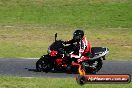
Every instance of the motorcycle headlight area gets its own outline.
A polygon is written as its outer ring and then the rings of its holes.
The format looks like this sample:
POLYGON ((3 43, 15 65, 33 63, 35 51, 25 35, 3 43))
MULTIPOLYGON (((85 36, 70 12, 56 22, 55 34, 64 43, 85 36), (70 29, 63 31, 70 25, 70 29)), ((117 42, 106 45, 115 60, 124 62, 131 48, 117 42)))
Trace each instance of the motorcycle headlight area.
POLYGON ((49 49, 48 47, 47 53, 51 53, 50 47, 49 49))

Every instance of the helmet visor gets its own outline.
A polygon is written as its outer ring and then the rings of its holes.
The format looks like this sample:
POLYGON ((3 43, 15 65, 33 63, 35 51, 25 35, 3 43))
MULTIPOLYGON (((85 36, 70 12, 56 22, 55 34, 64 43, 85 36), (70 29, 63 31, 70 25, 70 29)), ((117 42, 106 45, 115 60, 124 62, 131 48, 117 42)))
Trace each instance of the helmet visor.
POLYGON ((73 38, 76 42, 77 41, 81 39, 81 36, 79 35, 74 35, 73 38))

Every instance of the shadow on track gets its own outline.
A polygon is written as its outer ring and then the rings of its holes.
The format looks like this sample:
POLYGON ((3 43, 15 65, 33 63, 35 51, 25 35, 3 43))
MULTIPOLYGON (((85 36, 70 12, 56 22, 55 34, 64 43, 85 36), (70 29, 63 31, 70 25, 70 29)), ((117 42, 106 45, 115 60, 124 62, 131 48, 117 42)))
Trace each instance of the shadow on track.
MULTIPOLYGON (((73 74, 77 74, 77 72, 72 72, 68 71, 70 72, 64 71, 50 70, 52 71, 46 72, 43 73, 60 73, 73 74)), ((28 71, 35 72, 40 72, 35 69, 24 68, 28 70, 28 71)), ((42 72, 44 71, 39 71, 42 72)))

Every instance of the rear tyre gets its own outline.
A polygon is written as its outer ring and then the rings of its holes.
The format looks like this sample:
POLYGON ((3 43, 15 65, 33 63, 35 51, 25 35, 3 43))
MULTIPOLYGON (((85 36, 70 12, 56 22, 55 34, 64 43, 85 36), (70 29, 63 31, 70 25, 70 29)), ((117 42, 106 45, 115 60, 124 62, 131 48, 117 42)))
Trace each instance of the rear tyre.
POLYGON ((96 67, 96 72, 98 72, 102 67, 103 63, 101 59, 98 59, 97 61, 98 63, 96 67))
POLYGON ((101 59, 99 58, 98 60, 92 61, 87 61, 82 63, 82 66, 87 74, 96 74, 96 72, 97 72, 102 68, 102 64, 103 64, 101 59), (94 68, 92 67, 91 66, 96 63, 95 67, 94 68))

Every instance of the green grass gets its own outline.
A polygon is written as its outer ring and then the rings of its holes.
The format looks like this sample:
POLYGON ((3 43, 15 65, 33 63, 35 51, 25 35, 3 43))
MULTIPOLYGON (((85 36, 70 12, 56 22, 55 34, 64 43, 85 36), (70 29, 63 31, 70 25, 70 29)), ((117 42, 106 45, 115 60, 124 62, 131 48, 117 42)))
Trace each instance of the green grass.
POLYGON ((108 47, 110 50, 109 57, 108 55, 108 60, 131 60, 132 58, 132 35, 131 37, 132 31, 132 1, 130 0, 0 0, 0 57, 8 58, 31 57, 39 57, 43 54, 46 54, 48 46, 51 44, 54 38, 53 34, 57 32, 58 34, 59 32, 59 38, 66 40, 72 38, 72 34, 75 29, 78 28, 83 28, 87 37, 91 42, 92 46, 101 46, 108 47))
POLYGON ((49 26, 56 25, 70 26, 79 27, 93 27, 91 28, 106 27, 114 28, 116 27, 131 28, 132 26, 132 10, 131 12, 132 6, 132 1, 130 0, 0 0, 0 23, 3 24, 32 24, 51 25, 49 26))
MULTIPOLYGON (((132 60, 132 4, 132 0, 0 0, 0 57, 7 58, 16 58, 25 57, 30 58, 30 57, 34 58, 39 57, 43 54, 46 54, 47 49, 49 45, 53 42, 54 38, 54 33, 58 33, 60 38, 64 40, 68 40, 68 39, 72 38, 72 34, 76 28, 83 28, 87 37, 91 42, 91 46, 102 46, 107 47, 111 50, 108 56, 108 60, 132 60)), ((74 78, 30 78, 8 77, 0 77, 0 88, 57 88, 81 88, 81 86, 77 84, 74 78)), ((94 84, 84 85, 83 88, 96 88, 96 87, 100 88, 104 87, 105 88, 130 88, 132 85, 132 83, 128 84, 94 84)))
POLYGON ((88 84, 81 86, 77 84, 75 78, 51 78, 53 79, 49 78, 28 78, 12 77, 0 77, 0 88, 72 88, 70 87, 75 88, 97 88, 95 87, 102 88, 123 88, 121 87, 126 88, 131 88, 132 84, 132 83, 126 84, 88 84))
MULTIPOLYGON (((0 44, 1 48, 0 49, 0 57, 9 58, 9 57, 13 58, 22 57, 26 57, 30 58, 30 57, 34 58, 39 57, 43 54, 46 54, 48 46, 54 41, 54 33, 58 32, 58 38, 60 39, 67 40, 71 38, 72 38, 72 33, 74 30, 74 28, 65 27, 65 28, 59 26, 60 27, 43 27, 21 26, 12 26, 8 27, 2 27, 1 26, 2 30, 0 30, 0 44), (65 32, 64 34, 63 32, 64 30, 65 32), (61 29, 63 28, 63 31, 61 29)), ((101 46, 108 47, 110 50, 110 52, 108 56, 108 60, 131 60, 132 58, 131 54, 132 48, 132 41, 131 43, 132 35, 131 37, 132 32, 130 28, 123 29, 123 28, 116 29, 112 28, 113 29, 107 28, 103 29, 85 29, 85 32, 87 36, 88 40, 90 40, 92 46, 101 46)))

